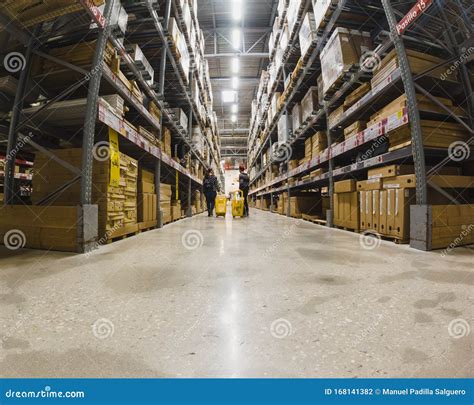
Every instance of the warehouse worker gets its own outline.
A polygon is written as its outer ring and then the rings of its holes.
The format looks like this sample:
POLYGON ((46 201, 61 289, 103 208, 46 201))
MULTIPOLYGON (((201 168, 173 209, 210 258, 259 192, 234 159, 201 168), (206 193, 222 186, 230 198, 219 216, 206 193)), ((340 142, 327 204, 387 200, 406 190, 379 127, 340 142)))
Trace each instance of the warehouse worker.
POLYGON ((220 186, 216 177, 212 169, 208 169, 205 176, 203 183, 203 192, 204 192, 207 204, 208 216, 209 217, 213 216, 213 213, 215 204, 215 200, 217 195, 217 191, 220 191, 220 186))
POLYGON ((240 172, 239 177, 239 189, 243 192, 244 202, 244 216, 248 217, 249 215, 248 197, 249 189, 249 185, 250 181, 249 176, 245 171, 245 166, 242 164, 240 164, 239 169, 240 172))

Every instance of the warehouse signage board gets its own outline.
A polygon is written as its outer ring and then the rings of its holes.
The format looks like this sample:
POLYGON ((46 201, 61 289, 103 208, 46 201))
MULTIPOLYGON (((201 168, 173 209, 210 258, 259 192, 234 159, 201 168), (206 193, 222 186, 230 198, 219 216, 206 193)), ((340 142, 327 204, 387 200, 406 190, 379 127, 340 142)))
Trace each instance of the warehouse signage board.
POLYGON ((416 4, 412 8, 402 19, 396 26, 397 31, 400 36, 403 32, 431 6, 433 0, 418 0, 416 4))

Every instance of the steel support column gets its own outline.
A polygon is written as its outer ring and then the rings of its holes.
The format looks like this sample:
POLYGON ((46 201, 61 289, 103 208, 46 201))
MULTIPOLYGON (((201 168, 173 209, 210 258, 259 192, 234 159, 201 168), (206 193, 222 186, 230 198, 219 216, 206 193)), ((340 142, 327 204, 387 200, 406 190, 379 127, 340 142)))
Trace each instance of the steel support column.
POLYGON ((331 153, 332 137, 331 131, 329 125, 329 115, 328 106, 326 106, 325 111, 326 113, 327 129, 326 133, 327 137, 328 151, 329 155, 328 164, 328 178, 329 182, 328 189, 329 199, 330 203, 329 208, 326 213, 326 223, 328 227, 334 227, 334 179, 333 177, 334 161, 331 153))
POLYGON ((111 32, 111 28, 109 25, 110 18, 115 0, 107 0, 105 5, 104 16, 106 23, 106 27, 100 31, 97 39, 95 52, 92 64, 91 72, 95 72, 91 76, 88 88, 87 105, 84 125, 83 138, 82 169, 81 194, 81 205, 90 205, 92 200, 92 181, 93 159, 93 149, 95 137, 95 130, 98 107, 98 100, 100 84, 102 76, 102 68, 106 44, 111 32))
POLYGON ((412 148, 416 179, 416 201, 417 205, 426 205, 427 201, 427 186, 425 157, 423 145, 421 122, 420 116, 416 99, 416 94, 413 77, 406 52, 402 37, 399 36, 396 28, 397 22, 390 0, 382 0, 382 4, 389 24, 391 36, 395 46, 396 52, 400 65, 400 69, 403 83, 408 102, 408 113, 411 129, 412 148))
MULTIPOLYGON (((161 159, 157 159, 155 162, 155 190, 157 197, 157 210, 156 214, 157 222, 157 228, 163 228, 163 215, 161 209, 161 159)), ((167 53, 166 47, 165 46, 161 52, 160 68, 159 75, 159 86, 158 93, 160 99, 164 101, 165 77, 166 73, 167 53)), ((171 0, 167 0, 165 7, 165 14, 163 22, 165 29, 167 29, 170 15, 171 11, 171 0)), ((160 119, 160 128, 159 137, 160 145, 162 144, 163 134, 163 114, 161 114, 160 119)))

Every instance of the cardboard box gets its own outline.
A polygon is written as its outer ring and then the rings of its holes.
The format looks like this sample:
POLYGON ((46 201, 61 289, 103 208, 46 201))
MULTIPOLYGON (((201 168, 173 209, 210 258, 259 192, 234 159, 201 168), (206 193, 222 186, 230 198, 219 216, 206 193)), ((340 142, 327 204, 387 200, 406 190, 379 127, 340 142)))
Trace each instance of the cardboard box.
POLYGON ((377 179, 381 178, 397 176, 407 174, 414 174, 414 165, 393 165, 389 165, 381 167, 374 168, 368 170, 368 179, 377 179))
POLYGON ((389 190, 389 199, 392 204, 393 201, 393 206, 391 206, 387 215, 388 229, 388 235, 403 241, 408 241, 410 234, 410 205, 415 203, 415 192, 414 190, 399 188, 401 189, 389 190))
POLYGON ((334 194, 334 214, 333 212, 334 225, 341 227, 350 229, 355 231, 359 231, 360 218, 360 214, 359 197, 357 192, 348 192, 344 193, 338 193, 334 194))
POLYGON ((416 188, 416 178, 415 174, 410 174, 408 175, 403 175, 391 177, 387 177, 383 178, 383 189, 389 189, 412 188, 416 188))
POLYGON ((290 216, 298 218, 302 218, 302 214, 312 215, 316 215, 320 214, 321 210, 321 206, 322 202, 319 196, 311 195, 313 196, 298 196, 290 197, 290 216))
POLYGON ((359 64, 361 55, 373 48, 370 37, 370 33, 353 30, 349 30, 341 27, 337 27, 329 39, 327 43, 321 52, 321 67, 323 79, 323 93, 326 94, 355 64, 359 64))
POLYGON ((347 109, 349 108, 357 102, 371 90, 371 84, 368 82, 362 84, 353 91, 347 96, 346 97, 344 101, 344 105, 347 109))
POLYGON ((362 181, 357 181, 357 190, 360 191, 377 190, 382 189, 382 179, 380 178, 373 178, 375 179, 371 179, 362 181))
POLYGON ((356 180, 354 179, 349 179, 347 180, 339 181, 334 183, 334 192, 337 193, 347 193, 356 191, 356 180))
POLYGON ((351 137, 363 131, 367 128, 367 122, 365 121, 357 121, 355 122, 344 129, 344 137, 346 140, 351 137))

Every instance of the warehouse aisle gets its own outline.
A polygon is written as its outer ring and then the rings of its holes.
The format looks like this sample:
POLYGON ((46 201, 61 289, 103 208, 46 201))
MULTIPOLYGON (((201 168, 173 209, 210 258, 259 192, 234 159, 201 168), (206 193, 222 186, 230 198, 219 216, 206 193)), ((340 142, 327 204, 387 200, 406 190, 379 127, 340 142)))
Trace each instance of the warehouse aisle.
POLYGON ((440 252, 426 253, 385 242, 371 250, 361 248, 358 235, 325 228, 253 209, 249 220, 212 219, 202 215, 104 247, 89 256, 78 256, 53 252, 0 250, 2 348, 0 366, 5 377, 357 377, 460 377, 472 375, 474 362, 470 362, 474 333, 466 334, 473 316, 473 252, 463 247, 442 257, 440 252))

